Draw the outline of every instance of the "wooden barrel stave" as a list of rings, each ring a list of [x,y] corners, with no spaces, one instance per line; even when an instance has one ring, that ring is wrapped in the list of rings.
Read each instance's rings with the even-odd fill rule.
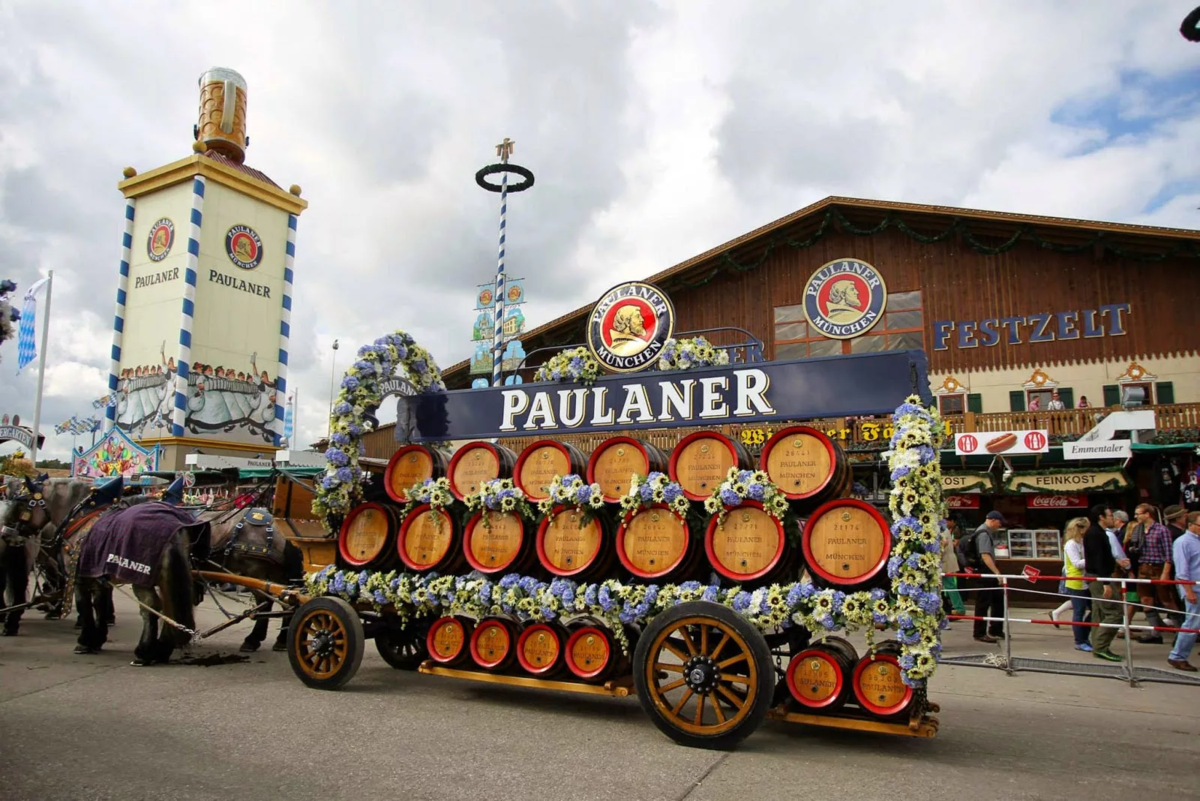
[[[645,476],[652,472],[667,472],[668,458],[660,449],[646,441],[625,436],[607,438],[592,454],[587,463],[587,482],[599,484],[606,502],[616,503],[628,493],[632,475]]]
[[[772,436],[764,446],[760,458],[761,469],[769,475],[772,482],[792,501],[802,509],[811,509],[828,499],[843,493],[852,479],[852,470],[844,451],[838,443],[816,429],[806,426],[793,426],[781,430]]]
[[[801,540],[804,561],[815,584],[847,591],[878,586],[887,580],[886,567],[892,544],[890,527],[885,518],[871,504],[855,499],[843,498],[829,501],[815,510],[805,523]]]
[[[487,481],[499,478],[511,478],[517,457],[513,451],[503,446],[483,441],[476,441],[465,444],[456,451],[450,461],[447,472],[452,493],[460,500],[464,500],[467,496],[477,494],[481,485]]]
[[[900,720],[909,718],[916,695],[912,688],[903,684],[899,662],[901,647],[897,641],[891,640],[878,645],[873,655],[864,656],[858,661],[853,674],[852,684],[857,703],[867,714],[882,720]]]
[[[517,638],[516,625],[502,618],[484,618],[476,624],[470,640],[470,652],[472,660],[481,668],[490,672],[500,672],[509,667],[515,659]]]
[[[564,649],[566,641],[566,634],[562,627],[552,623],[538,623],[526,627],[519,636],[516,647],[516,654],[519,665],[526,673],[541,678],[548,678],[562,671],[565,666]]]
[[[700,431],[684,437],[671,452],[668,468],[668,473],[672,481],[679,483],[690,500],[701,501],[709,497],[726,477],[730,468],[753,469],[754,461],[750,454],[740,443],[714,431]]]
[[[341,567],[356,570],[368,569],[385,571],[395,564],[396,556],[394,548],[398,531],[401,526],[401,509],[386,503],[369,502],[358,505],[347,514],[339,531],[337,561]]]
[[[515,485],[520,488],[531,502],[541,501],[549,497],[546,489],[555,476],[564,476],[569,474],[584,475],[588,460],[586,455],[572,444],[547,439],[533,442],[521,451],[516,463],[513,473]]]
[[[687,520],[669,509],[666,504],[656,504],[624,515],[618,530],[616,540],[616,551],[619,561],[636,579],[648,581],[670,580],[676,582],[696,578],[701,571],[702,555],[701,538],[690,530]]]
[[[465,526],[463,536],[463,553],[466,561],[471,568],[487,575],[496,575],[504,573],[526,573],[537,563],[533,532],[530,525],[514,512],[490,512],[480,511],[470,518]],[[483,522],[486,513],[490,527]]]
[[[806,711],[830,714],[840,710],[849,698],[853,696],[852,677],[859,660],[857,652],[848,641],[837,637],[828,637],[823,640],[801,651],[790,659],[786,672],[786,681],[790,692],[795,701]]]
[[[390,498],[398,503],[408,503],[407,490],[413,486],[431,478],[435,479],[446,475],[448,465],[446,457],[441,451],[416,444],[402,446],[390,458],[385,472],[384,483],[385,490]]]
[[[615,556],[613,525],[603,513],[595,515],[586,525],[582,523],[584,513],[571,506],[560,505],[553,508],[550,515],[540,522],[536,538],[536,550],[539,564],[552,575],[580,581],[600,577],[606,577]]]
[[[455,571],[466,561],[460,543],[460,534],[453,518],[446,510],[436,510],[426,503],[414,508],[405,518],[396,539],[396,553],[407,569],[417,573],[436,571],[442,574]]]
[[[427,651],[431,659],[441,665],[449,667],[463,663],[470,658],[470,649],[469,645],[474,625],[469,619],[448,616],[436,620],[431,626],[426,638]]]

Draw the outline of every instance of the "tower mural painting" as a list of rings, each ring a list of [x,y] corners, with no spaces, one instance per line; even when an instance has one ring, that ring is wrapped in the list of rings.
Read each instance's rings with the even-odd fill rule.
[[[193,130],[193,156],[141,174],[128,167],[119,188],[127,198],[109,384],[118,401],[107,410],[107,428],[119,427],[139,443],[164,445],[168,467],[201,441],[232,451],[260,450],[279,444],[283,438],[297,218],[307,206],[295,184],[285,191],[262,172],[246,165],[248,84],[233,70],[213,67],[200,77],[199,119]]]

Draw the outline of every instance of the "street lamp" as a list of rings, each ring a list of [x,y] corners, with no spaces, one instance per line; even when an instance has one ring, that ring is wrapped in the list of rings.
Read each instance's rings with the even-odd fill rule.
[[[331,436],[332,413],[334,397],[334,393],[336,369],[336,354],[339,344],[336,338],[332,344],[332,348],[333,352],[332,357],[330,390],[329,413],[329,422],[327,425],[327,441]]]

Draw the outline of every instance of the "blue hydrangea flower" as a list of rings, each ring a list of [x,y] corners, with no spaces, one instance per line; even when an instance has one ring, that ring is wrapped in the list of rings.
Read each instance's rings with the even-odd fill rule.
[[[741,499],[736,492],[729,488],[721,489],[720,496],[721,500],[726,506],[733,507],[738,505]]]
[[[765,496],[765,487],[760,484],[754,483],[749,485],[748,490],[748,497],[753,500],[758,501],[762,501]]]

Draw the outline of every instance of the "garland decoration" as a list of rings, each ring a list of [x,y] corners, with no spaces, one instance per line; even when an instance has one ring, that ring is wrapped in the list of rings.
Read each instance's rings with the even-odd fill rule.
[[[691,504],[679,483],[671,481],[667,475],[657,471],[653,471],[643,479],[633,475],[628,493],[620,501],[620,507],[623,515],[634,512],[641,508],[657,504],[666,504],[673,512],[686,517]]]
[[[419,505],[428,504],[434,511],[442,511],[453,504],[455,499],[452,493],[448,478],[440,477],[436,479],[430,478],[414,485],[406,491],[408,502],[405,506],[402,513],[405,517]]]
[[[533,382],[552,381],[565,381],[582,383],[588,386],[597,379],[601,372],[600,364],[586,347],[581,346],[562,351],[553,356],[538,368],[533,378]]]
[[[764,511],[782,522],[789,511],[787,498],[770,479],[764,471],[739,470],[736,466],[729,469],[725,479],[704,502],[705,511],[718,517],[718,525],[722,525],[729,511],[740,506],[746,501],[756,501],[762,503]]]
[[[505,513],[512,512],[524,518],[531,520],[536,517],[535,511],[528,501],[523,490],[517,487],[512,479],[494,479],[484,482],[480,487],[479,492],[466,498],[465,505],[471,511],[483,511]],[[490,515],[483,515],[484,527],[491,529]]]
[[[677,340],[673,338],[666,340],[657,365],[659,371],[678,371],[701,367],[729,365],[729,356],[727,351],[718,349],[712,346],[704,336]]]
[[[581,477],[575,474],[570,474],[563,476],[555,476],[547,489],[548,497],[538,503],[538,508],[542,515],[549,517],[557,505],[575,506],[584,515],[582,522],[586,524],[595,511],[601,509],[604,504],[603,491],[598,483],[587,484]]]
[[[402,367],[419,393],[444,392],[445,388],[440,371],[431,355],[405,332],[397,331],[360,348],[355,362],[346,372],[331,414],[329,447],[325,453],[326,469],[316,482],[313,510],[323,521],[328,531],[336,531],[336,518],[343,516],[361,499],[365,472],[359,466],[359,458],[365,453],[361,437],[378,426],[374,413],[382,401],[381,385]]]
[[[942,608],[940,571],[941,561],[941,541],[947,512],[942,493],[942,478],[938,455],[943,427],[936,411],[923,409],[917,396],[910,396],[894,415],[895,429],[887,455],[893,486],[888,501],[894,520],[891,529],[896,541],[887,566],[892,585],[894,622],[902,648],[899,661],[905,684],[921,687],[934,672],[940,652],[940,630],[948,624]]]

